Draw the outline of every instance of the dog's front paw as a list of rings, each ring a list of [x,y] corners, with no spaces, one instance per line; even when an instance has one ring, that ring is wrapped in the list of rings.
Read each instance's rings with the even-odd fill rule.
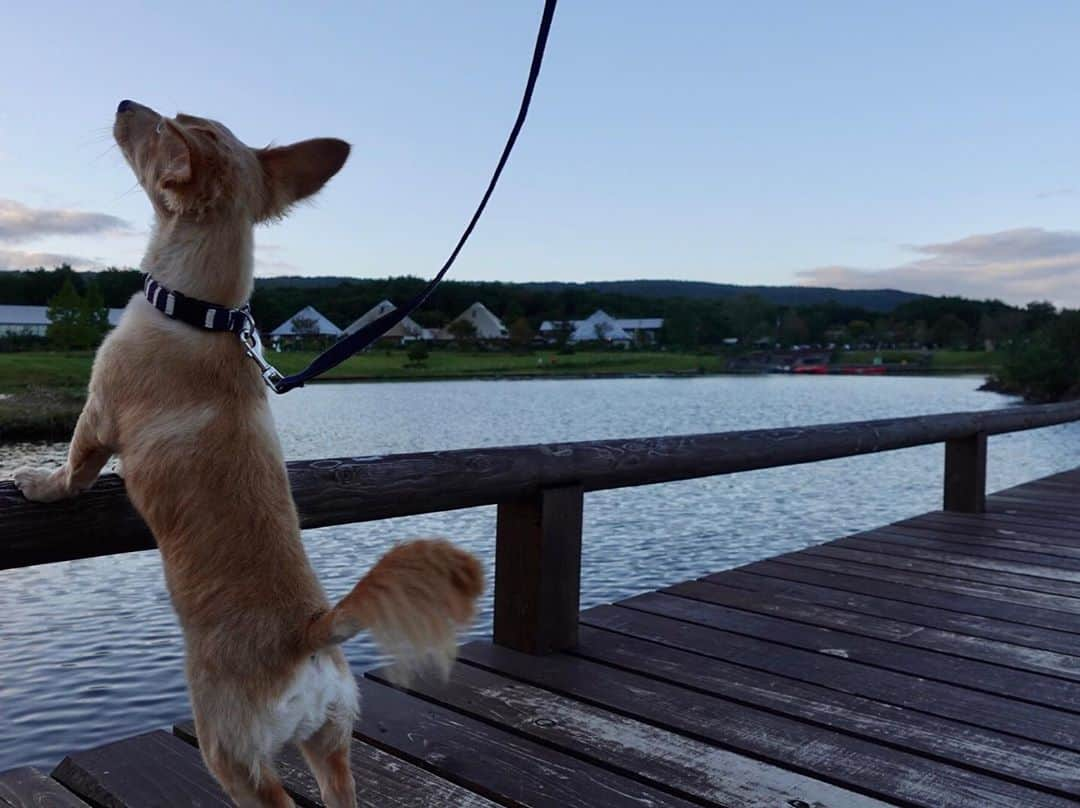
[[[15,470],[13,474],[13,482],[26,499],[37,502],[51,502],[63,497],[62,491],[53,478],[52,472],[48,469],[21,467]]]

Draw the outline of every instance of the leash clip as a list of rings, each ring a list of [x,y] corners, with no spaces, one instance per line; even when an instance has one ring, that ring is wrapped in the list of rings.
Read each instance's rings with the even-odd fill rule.
[[[244,315],[244,324],[239,332],[240,340],[244,346],[245,354],[253,360],[258,366],[264,383],[275,393],[281,393],[280,383],[284,380],[284,376],[263,357],[261,341],[252,317],[245,310]]]

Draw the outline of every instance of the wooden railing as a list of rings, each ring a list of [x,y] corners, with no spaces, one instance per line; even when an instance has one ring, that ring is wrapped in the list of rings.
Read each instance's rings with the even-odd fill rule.
[[[486,505],[497,505],[494,641],[529,653],[546,653],[576,644],[583,502],[585,492],[659,483],[886,451],[945,442],[944,508],[977,513],[984,510],[987,436],[1080,420],[1080,402],[995,410],[766,430],[289,462],[289,478],[304,529]],[[0,569],[155,548],[153,538],[128,501],[120,478],[106,474],[91,490],[74,499],[47,505],[27,503],[10,482],[0,482]]]

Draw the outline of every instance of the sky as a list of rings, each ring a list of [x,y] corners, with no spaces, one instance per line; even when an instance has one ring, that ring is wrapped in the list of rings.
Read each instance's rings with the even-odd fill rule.
[[[1080,306],[1080,4],[1069,2],[782,2],[561,0],[528,123],[487,212],[454,269],[456,279],[513,281],[672,278],[742,284],[804,284],[904,290]],[[325,135],[344,138],[355,147],[345,168],[312,203],[257,233],[257,275],[429,276],[441,265],[481,196],[518,107],[542,5],[540,0],[313,3],[12,2],[5,5],[0,66],[0,269],[69,262],[80,268],[138,265],[151,221],[151,208],[112,141],[110,128],[117,101],[129,97],[169,115],[181,111],[220,120],[253,147]]]

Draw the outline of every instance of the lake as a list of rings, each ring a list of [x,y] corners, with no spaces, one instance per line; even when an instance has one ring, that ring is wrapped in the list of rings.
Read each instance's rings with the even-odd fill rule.
[[[1015,399],[976,390],[982,378],[760,376],[594,380],[482,381],[313,385],[272,401],[288,459],[335,457],[515,444],[766,428],[1012,406]],[[149,730],[188,715],[179,631],[166,595],[156,551],[0,572],[0,770],[29,763],[50,770],[66,752]],[[586,496],[582,582],[584,607],[810,545],[940,507],[943,448],[937,446],[641,488],[592,493]],[[330,595],[341,596],[394,541],[415,536],[446,535],[483,558],[491,582],[495,509],[491,507],[307,531],[304,542]],[[991,491],[1080,464],[1080,422],[991,438],[988,476]],[[0,480],[22,462],[50,464],[63,458],[63,445],[0,445]],[[356,672],[379,660],[372,645],[361,637],[344,646]],[[472,637],[490,634],[490,590]]]

